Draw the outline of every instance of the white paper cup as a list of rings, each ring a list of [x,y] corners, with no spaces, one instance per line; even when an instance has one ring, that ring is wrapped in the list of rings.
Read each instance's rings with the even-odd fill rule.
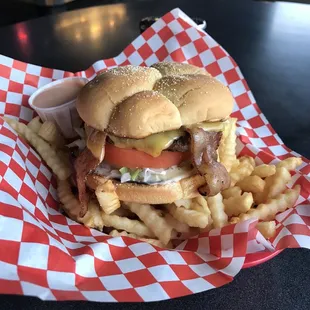
[[[73,127],[79,127],[82,122],[77,112],[75,104],[76,103],[76,99],[70,101],[60,105],[54,107],[44,108],[35,106],[34,103],[35,99],[42,94],[45,90],[70,80],[79,80],[81,83],[81,88],[88,82],[88,78],[76,77],[69,77],[67,78],[61,79],[50,83],[40,88],[32,94],[29,100],[29,105],[37,112],[43,122],[44,121],[48,120],[55,123],[65,138],[72,138],[78,135],[77,134]],[[59,89],[54,90],[59,92]]]

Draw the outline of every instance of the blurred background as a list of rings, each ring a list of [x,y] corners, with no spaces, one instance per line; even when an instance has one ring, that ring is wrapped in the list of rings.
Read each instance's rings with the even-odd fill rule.
[[[110,0],[0,0],[0,27],[35,18],[47,15],[84,8],[99,5],[119,3],[128,1]]]
[[[88,7],[105,4],[121,3],[128,2],[146,2],[150,0],[125,0],[121,1],[117,0],[0,0],[0,27],[27,20],[51,14],[83,8]],[[310,0],[284,0],[285,2],[289,2],[310,3]],[[261,0],[247,0],[250,1],[263,1]],[[218,0],[224,2],[226,1]],[[227,0],[232,1],[234,0]]]

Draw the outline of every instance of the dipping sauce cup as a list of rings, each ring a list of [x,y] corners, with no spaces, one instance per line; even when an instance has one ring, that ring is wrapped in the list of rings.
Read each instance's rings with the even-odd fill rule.
[[[29,104],[38,114],[43,121],[49,120],[55,123],[65,138],[72,138],[78,135],[74,129],[74,127],[79,127],[82,122],[77,112],[75,104],[76,103],[76,99],[81,89],[88,81],[88,79],[80,77],[70,77],[52,82],[40,88],[32,94],[29,100]]]

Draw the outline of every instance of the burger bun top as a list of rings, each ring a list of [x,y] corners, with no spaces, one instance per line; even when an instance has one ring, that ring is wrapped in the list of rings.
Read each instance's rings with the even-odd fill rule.
[[[102,73],[85,85],[78,96],[76,105],[79,115],[86,124],[100,131],[105,131],[116,136],[139,139],[156,133],[180,128],[182,126],[187,126],[206,121],[216,121],[225,119],[231,114],[233,106],[233,98],[228,88],[222,84],[201,68],[187,64],[162,62],[149,67],[130,66],[118,67]]]

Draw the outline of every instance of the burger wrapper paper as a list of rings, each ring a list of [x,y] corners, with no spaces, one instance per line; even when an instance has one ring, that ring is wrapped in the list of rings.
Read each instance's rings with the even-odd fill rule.
[[[107,302],[164,300],[200,292],[219,287],[230,282],[243,267],[247,253],[270,252],[287,248],[310,247],[310,209],[309,200],[310,186],[309,179],[310,169],[309,160],[304,158],[301,167],[294,172],[289,188],[299,183],[302,189],[296,207],[276,216],[277,229],[275,237],[268,241],[255,228],[257,221],[251,220],[211,231],[185,241],[175,250],[161,249],[146,243],[126,237],[113,238],[93,229],[89,229],[65,217],[60,211],[56,193],[56,179],[34,149],[1,119],[0,124],[0,293],[36,296],[44,300],[83,300]],[[105,69],[129,64],[149,66],[158,61],[172,61],[190,63],[203,68],[230,88],[235,100],[233,116],[238,118],[238,155],[252,155],[258,163],[275,163],[288,157],[299,155],[285,146],[260,110],[236,62],[210,35],[200,30],[194,22],[179,9],[174,9],[161,18],[136,39],[117,57],[98,61],[85,71],[75,73],[46,68],[25,63],[0,55],[0,114],[16,117],[20,122],[28,123],[36,114],[28,105],[29,96],[38,88],[54,80],[71,76],[80,76],[92,79],[99,72]]]

